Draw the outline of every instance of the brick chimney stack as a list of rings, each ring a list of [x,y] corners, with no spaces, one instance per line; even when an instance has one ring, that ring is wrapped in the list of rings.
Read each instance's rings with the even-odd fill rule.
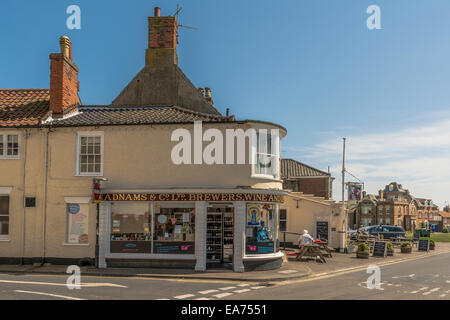
[[[78,94],[79,89],[78,72],[78,67],[73,63],[72,50],[72,44],[67,36],[62,36],[60,39],[60,53],[54,53],[50,54],[50,105],[50,109],[53,118],[61,117],[66,113],[76,107],[81,103]]]
[[[148,48],[146,52],[146,65],[148,66],[157,67],[178,64],[177,48],[178,38],[178,25],[175,17],[171,16],[161,16],[161,11],[159,7],[154,7],[154,16],[148,18],[149,27],[148,38]]]

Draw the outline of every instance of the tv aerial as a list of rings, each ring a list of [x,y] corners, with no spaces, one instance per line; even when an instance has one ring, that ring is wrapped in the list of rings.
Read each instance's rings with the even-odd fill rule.
[[[179,17],[182,10],[182,8],[181,6],[177,4],[177,9],[174,15],[172,16],[175,16],[177,21],[180,21]],[[178,27],[190,29],[195,30],[199,29],[196,27],[184,25],[181,24],[181,21],[178,25]]]

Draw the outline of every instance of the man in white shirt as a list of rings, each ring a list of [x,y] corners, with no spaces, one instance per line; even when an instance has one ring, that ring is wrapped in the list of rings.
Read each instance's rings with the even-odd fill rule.
[[[298,243],[299,247],[300,247],[306,244],[312,244],[314,239],[313,238],[310,234],[309,236],[308,230],[304,230],[302,235],[300,235],[298,239]]]

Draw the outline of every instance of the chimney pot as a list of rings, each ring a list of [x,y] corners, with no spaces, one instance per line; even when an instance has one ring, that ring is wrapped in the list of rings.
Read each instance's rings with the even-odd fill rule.
[[[211,98],[211,88],[207,87],[205,87],[205,97],[207,98]]]
[[[66,36],[61,36],[60,39],[60,46],[61,52],[65,58],[70,59],[71,59],[71,43],[68,37]]]
[[[226,116],[229,117],[230,111],[230,110],[228,107],[226,110]]]
[[[154,10],[154,16],[156,17],[160,17],[161,15],[161,9],[159,7],[155,7]]]
[[[204,92],[205,94],[204,89],[204,88],[198,88],[198,92],[204,97]]]

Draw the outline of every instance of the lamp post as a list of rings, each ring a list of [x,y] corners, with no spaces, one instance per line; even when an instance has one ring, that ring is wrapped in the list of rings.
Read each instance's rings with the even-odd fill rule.
[[[342,227],[340,240],[340,244],[341,252],[345,252],[346,246],[346,238],[345,240],[346,234],[346,229],[345,220],[346,222],[345,215],[345,204],[344,200],[345,194],[345,153],[346,139],[344,136],[343,141],[343,151],[342,172]]]
[[[93,178],[93,201],[96,205],[96,234],[95,255],[95,268],[99,268],[99,224],[100,208],[99,206],[102,200],[101,199],[100,182],[103,181],[109,181],[105,178]]]

